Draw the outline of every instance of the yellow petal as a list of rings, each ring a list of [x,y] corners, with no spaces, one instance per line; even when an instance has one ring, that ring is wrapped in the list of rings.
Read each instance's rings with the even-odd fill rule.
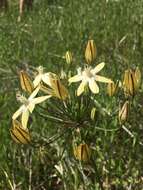
[[[82,81],[79,86],[77,90],[77,96],[80,96],[84,91],[85,87],[87,83],[86,83]]]
[[[31,103],[30,103],[27,108],[30,112],[31,113],[32,113],[35,107],[35,104]]]
[[[89,87],[92,92],[96,94],[99,93],[99,88],[97,84],[94,80],[91,79],[89,82]]]
[[[51,77],[50,79],[48,72],[46,75],[45,73],[42,77],[43,82],[48,85],[51,86]]]
[[[43,96],[35,98],[32,100],[32,104],[38,104],[46,100],[52,96],[50,95],[46,95],[48,96]]]
[[[80,75],[76,75],[72,77],[68,80],[71,84],[73,82],[77,82],[82,80],[82,77]]]
[[[28,99],[29,100],[33,99],[37,94],[39,92],[40,88],[40,86],[38,86],[32,93]]]
[[[103,62],[99,64],[95,67],[95,68],[90,71],[94,74],[95,74],[102,70],[105,65],[105,63]]]
[[[41,80],[41,75],[37,75],[34,80],[33,82],[34,86],[34,88],[38,86],[40,84]]]
[[[25,130],[27,127],[27,125],[29,117],[29,111],[28,110],[22,113],[22,125]]]
[[[13,114],[12,118],[14,121],[17,117],[18,119],[18,116],[22,113],[23,109],[23,106],[22,106]]]
[[[101,82],[106,83],[110,83],[114,82],[110,79],[102,76],[96,75],[95,78],[95,80]]]

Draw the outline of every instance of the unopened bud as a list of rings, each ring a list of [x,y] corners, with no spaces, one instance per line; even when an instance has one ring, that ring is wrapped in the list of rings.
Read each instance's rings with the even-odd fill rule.
[[[141,72],[139,68],[140,67],[136,67],[135,72],[136,85],[136,89],[138,89],[140,87],[141,81]]]
[[[67,64],[71,64],[73,59],[72,54],[70,51],[67,51],[65,55],[65,57]]]
[[[136,92],[137,88],[136,90],[137,86],[136,82],[135,73],[130,69],[128,70],[126,70],[124,76],[123,85],[124,91],[126,96],[134,96]]]
[[[30,134],[28,130],[28,128],[24,129],[21,124],[18,120],[13,120],[12,125],[12,127],[10,129],[10,133],[12,138],[16,143],[27,144],[31,142]]]
[[[95,60],[97,52],[96,47],[94,41],[95,40],[89,40],[86,47],[85,54],[85,58],[87,63],[90,64]]]
[[[110,83],[108,83],[107,88],[107,93],[110,97],[115,95],[117,92],[119,88],[119,81],[117,81],[116,84],[114,82]]]
[[[119,107],[119,122],[122,123],[123,123],[128,120],[129,114],[129,108],[130,104],[129,106],[129,101],[126,101],[120,109]]]
[[[79,145],[74,147],[74,155],[76,158],[77,159],[81,161],[88,162],[90,160],[91,154],[91,150],[88,146],[88,145],[84,143],[85,144],[81,144]]]
[[[33,84],[30,78],[26,72],[22,70],[21,72],[20,70],[20,80],[21,88],[25,91],[31,93],[33,93],[31,92],[35,89],[34,88]]]

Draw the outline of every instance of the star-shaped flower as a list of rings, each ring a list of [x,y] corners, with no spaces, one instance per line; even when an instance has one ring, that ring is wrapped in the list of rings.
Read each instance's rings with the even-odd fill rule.
[[[28,99],[25,97],[21,95],[20,95],[16,98],[24,105],[20,106],[20,108],[13,114],[12,118],[13,120],[17,119],[21,114],[22,116],[22,124],[23,128],[27,128],[27,125],[29,117],[29,113],[32,113],[35,107],[35,105],[40,103],[51,97],[51,95],[44,96],[38,97],[35,98],[35,97],[37,94],[39,90],[39,87],[35,89]]]
[[[105,63],[103,62],[99,64],[94,68],[92,70],[92,67],[86,67],[82,72],[80,67],[78,70],[78,74],[70,78],[69,81],[70,83],[75,82],[81,81],[81,82],[77,90],[77,96],[79,96],[84,92],[85,86],[89,85],[90,90],[94,93],[96,94],[99,93],[99,88],[96,82],[96,81],[106,83],[112,83],[112,80],[102,76],[96,74],[98,73],[98,72],[102,70],[105,65]]]
[[[36,87],[42,82],[50,86],[51,85],[50,78],[51,80],[51,75],[55,75],[54,74],[49,72],[45,73],[44,72],[44,68],[41,66],[40,65],[37,69],[38,73],[33,82],[34,86],[35,87]]]

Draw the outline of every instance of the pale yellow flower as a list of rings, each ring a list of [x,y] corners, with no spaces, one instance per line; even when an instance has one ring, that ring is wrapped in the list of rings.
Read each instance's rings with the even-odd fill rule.
[[[29,114],[32,113],[35,107],[35,105],[40,103],[51,97],[51,95],[44,96],[38,97],[35,98],[35,97],[37,94],[39,90],[39,87],[35,89],[28,99],[25,97],[21,95],[20,95],[16,98],[22,103],[22,107],[21,105],[20,108],[13,114],[12,119],[15,120],[21,115],[22,115],[22,124],[23,128],[27,128],[28,118],[29,120]]]
[[[70,78],[69,81],[70,83],[75,82],[81,81],[81,82],[77,90],[77,96],[79,96],[84,92],[85,86],[89,85],[90,90],[94,93],[96,94],[99,93],[99,88],[96,82],[96,81],[106,83],[112,83],[112,80],[102,76],[96,74],[98,73],[98,72],[102,70],[105,65],[105,63],[103,62],[99,64],[94,68],[92,70],[92,67],[87,67],[82,71],[80,67],[78,70],[78,74]]]
[[[42,82],[50,86],[51,82],[50,84],[51,76],[51,75],[55,75],[54,74],[49,72],[45,73],[44,72],[44,68],[41,66],[40,65],[37,69],[38,73],[33,82],[34,86],[35,87],[36,87]]]

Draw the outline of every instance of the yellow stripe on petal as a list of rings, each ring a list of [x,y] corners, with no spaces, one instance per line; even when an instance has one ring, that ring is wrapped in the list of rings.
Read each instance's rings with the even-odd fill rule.
[[[99,88],[97,84],[94,80],[91,79],[89,82],[89,87],[92,92],[96,94],[99,93]]]
[[[95,67],[95,68],[90,71],[94,74],[95,74],[102,70],[105,65],[105,63],[103,62],[99,64]]]
[[[82,81],[77,90],[77,96],[79,96],[84,92],[85,88],[85,87],[87,83],[86,83]]]
[[[110,83],[114,82],[110,79],[102,76],[96,75],[95,78],[95,80],[101,82],[106,83]]]
[[[76,75],[72,77],[68,80],[70,83],[75,82],[81,81],[82,79],[80,75]]]

